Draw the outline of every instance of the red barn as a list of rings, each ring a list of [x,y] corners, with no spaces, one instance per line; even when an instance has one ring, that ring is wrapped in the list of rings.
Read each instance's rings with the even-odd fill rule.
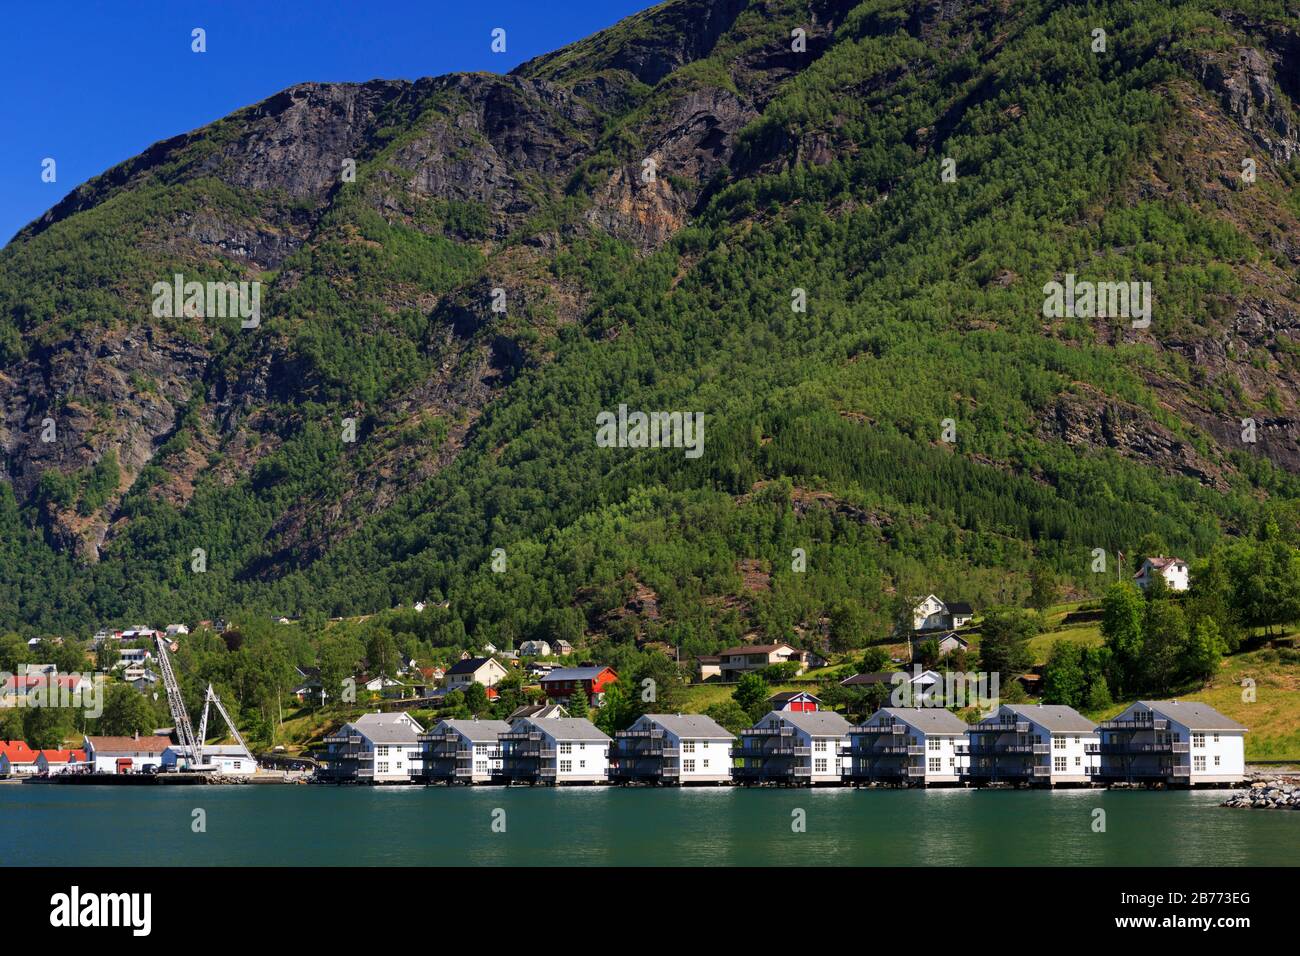
[[[565,701],[580,687],[586,690],[589,705],[598,702],[602,699],[606,687],[619,679],[613,668],[602,666],[585,666],[573,668],[556,668],[540,680],[542,689],[549,698],[559,701]]]

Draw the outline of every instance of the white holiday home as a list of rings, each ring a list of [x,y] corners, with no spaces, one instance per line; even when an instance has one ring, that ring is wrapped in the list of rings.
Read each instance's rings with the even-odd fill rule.
[[[909,786],[956,785],[968,768],[968,725],[948,710],[939,707],[891,708],[881,709],[849,732],[849,745],[845,751],[844,780],[853,783],[883,782]]]
[[[468,718],[442,720],[427,734],[421,735],[423,778],[426,782],[481,784],[500,776],[502,768],[500,734],[511,732],[510,724],[502,720]]]
[[[740,740],[733,749],[733,777],[738,783],[751,784],[771,783],[805,785],[842,784],[842,752],[847,746],[852,725],[839,714],[828,711],[806,712],[771,711],[749,728],[742,731]]]
[[[501,778],[506,782],[543,783],[557,785],[606,783],[608,774],[608,752],[611,739],[587,720],[578,718],[556,717],[547,719],[525,718],[514,721],[509,731],[500,735],[502,762]]]
[[[1245,778],[1244,743],[1246,728],[1205,704],[1194,701],[1137,701],[1112,720],[1101,723],[1101,776],[1108,781],[1151,782],[1188,786],[1238,783]]]
[[[364,714],[355,721],[344,724],[337,732],[324,739],[328,749],[319,758],[326,765],[322,777],[333,782],[405,783],[422,773],[419,736],[424,730],[408,713],[376,713]]]
[[[626,730],[617,733],[610,749],[610,781],[618,783],[644,782],[672,785],[725,784],[731,781],[731,749],[736,737],[711,719],[702,715],[645,714]]]
[[[994,782],[1025,783],[1039,785],[1088,785],[1098,767],[1099,736],[1096,726],[1072,708],[1061,705],[1003,705],[993,715],[969,727],[970,757],[967,778],[977,783]]]

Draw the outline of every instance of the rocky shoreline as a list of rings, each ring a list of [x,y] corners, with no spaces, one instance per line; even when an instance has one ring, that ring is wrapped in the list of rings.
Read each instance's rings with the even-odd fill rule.
[[[1256,809],[1281,809],[1300,810],[1300,785],[1295,777],[1274,774],[1255,778],[1247,790],[1233,792],[1220,806],[1226,807]]]

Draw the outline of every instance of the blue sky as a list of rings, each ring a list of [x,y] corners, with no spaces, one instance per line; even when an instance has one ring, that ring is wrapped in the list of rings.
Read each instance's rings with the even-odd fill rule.
[[[363,81],[376,78],[413,78],[467,70],[506,72],[523,61],[588,35],[654,4],[655,0],[488,0],[454,3],[437,0],[259,0],[123,0],[73,3],[53,1],[7,4],[0,46],[0,244],[83,182],[157,141],[200,126],[294,84],[306,81]],[[191,52],[191,30],[199,26],[207,31],[207,53]],[[46,156],[56,159],[56,183],[41,182],[41,163]],[[506,29],[506,53],[490,51],[492,29]]]

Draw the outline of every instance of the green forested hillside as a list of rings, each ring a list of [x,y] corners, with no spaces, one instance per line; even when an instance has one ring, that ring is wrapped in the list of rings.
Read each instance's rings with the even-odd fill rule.
[[[1300,21],[1281,3],[1248,0],[740,2],[674,0],[513,74],[287,91],[105,175],[0,252],[0,350],[7,479],[0,491],[0,627],[25,633],[80,633],[111,622],[270,614],[323,618],[447,600],[420,621],[421,639],[447,648],[567,634],[624,645],[661,639],[700,654],[754,636],[849,650],[885,633],[899,595],[934,592],[984,605],[1024,600],[1031,566],[1046,565],[1076,594],[1097,594],[1116,577],[1115,553],[1158,549],[1196,560],[1272,517],[1285,540],[1297,544],[1299,172],[1293,160]],[[262,326],[149,315],[149,286],[179,270],[195,278],[264,281]],[[1068,273],[1096,281],[1151,282],[1155,304],[1149,329],[1115,318],[1044,318],[1043,285]],[[704,413],[705,453],[596,447],[596,414],[619,407]],[[364,116],[347,133],[357,181],[339,182],[326,105],[348,96]],[[267,157],[249,145],[292,110],[307,116],[289,158]],[[64,430],[52,448],[33,438],[48,416]],[[478,170],[494,163],[504,178],[482,189]],[[1258,442],[1240,441],[1243,418],[1259,421]],[[1105,575],[1091,571],[1096,548],[1112,558]],[[791,51],[792,29],[806,30],[807,52]],[[1242,182],[1241,159],[1257,162],[1257,181]],[[345,418],[356,419],[357,441],[341,440]],[[716,35],[681,34],[705,20]]]

